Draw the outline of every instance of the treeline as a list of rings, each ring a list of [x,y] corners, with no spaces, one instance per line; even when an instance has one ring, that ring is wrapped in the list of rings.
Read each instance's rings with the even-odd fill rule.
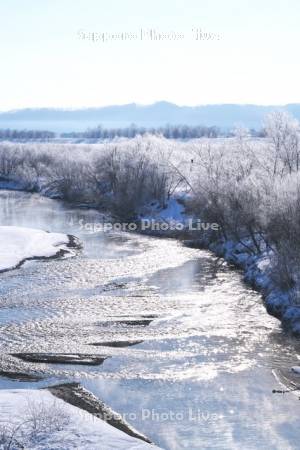
[[[42,141],[50,140],[54,138],[55,138],[55,133],[50,131],[42,130],[29,130],[23,129],[25,130],[7,129],[0,129],[0,140],[9,140],[13,141],[16,140],[20,141],[37,140],[44,140]]]
[[[0,144],[0,179],[13,182],[24,190],[40,192],[47,196],[63,199],[72,202],[84,203],[109,210],[120,217],[128,218],[133,217],[140,207],[154,199],[163,206],[177,184],[177,175],[168,163],[169,149],[165,140],[152,136],[148,138],[139,137],[135,139],[122,141],[115,144],[111,143],[88,145],[45,143],[4,143]]]
[[[105,128],[100,125],[95,128],[89,129],[83,132],[77,132],[63,133],[61,136],[65,138],[90,139],[111,140],[117,137],[133,138],[139,135],[143,136],[147,134],[162,136],[167,139],[191,139],[204,137],[215,138],[222,135],[220,128],[213,126],[208,127],[206,126],[168,125],[161,127],[140,127],[133,124],[132,126],[121,128]]]
[[[60,134],[45,130],[32,130],[0,129],[0,140],[27,142],[25,141],[49,141],[55,138],[69,139],[73,139],[85,141],[109,141],[118,138],[126,138],[131,139],[140,136],[150,135],[159,136],[169,139],[187,140],[201,138],[234,137],[236,134],[236,130],[225,131],[215,126],[208,126],[168,125],[161,127],[151,127],[149,128],[132,125],[128,127],[120,128],[105,128],[100,125],[98,127],[89,129],[82,132],[69,132]],[[247,130],[247,136],[252,137],[266,137],[266,133],[264,129],[258,130]]]

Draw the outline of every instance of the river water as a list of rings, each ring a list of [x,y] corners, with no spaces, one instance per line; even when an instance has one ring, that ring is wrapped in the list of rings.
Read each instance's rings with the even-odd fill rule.
[[[149,237],[126,233],[88,232],[88,224],[100,223],[104,218],[97,211],[74,208],[61,202],[22,192],[0,191],[0,224],[24,226],[74,234],[80,238],[83,248],[72,258],[25,263],[21,268],[0,275],[0,368],[41,373],[46,379],[37,383],[19,382],[0,378],[0,388],[35,388],[58,382],[77,380],[116,410],[129,422],[166,450],[231,449],[298,449],[300,439],[300,402],[295,394],[273,395],[272,389],[281,389],[272,371],[281,368],[289,368],[299,360],[299,343],[284,334],[278,321],[266,314],[260,295],[245,285],[240,274],[223,264],[208,252],[187,248],[175,240]],[[109,356],[101,367],[25,363],[13,358],[12,352],[40,352],[91,353]],[[124,348],[113,348],[89,345],[106,341],[133,340],[142,341],[137,345]]]

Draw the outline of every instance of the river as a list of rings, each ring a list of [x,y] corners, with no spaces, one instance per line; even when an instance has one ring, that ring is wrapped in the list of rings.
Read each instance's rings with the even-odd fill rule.
[[[281,389],[273,373],[274,369],[292,367],[299,358],[299,343],[284,334],[278,321],[266,313],[260,295],[243,283],[241,274],[219,261],[209,252],[185,247],[178,241],[117,232],[89,232],[82,225],[102,222],[101,214],[93,210],[75,208],[62,202],[32,194],[2,190],[0,194],[0,223],[68,233],[78,236],[84,246],[74,257],[54,260],[26,262],[20,269],[0,274],[0,359],[2,368],[29,372],[37,370],[46,377],[43,381],[34,383],[15,381],[0,377],[0,388],[36,388],[57,382],[77,380],[121,414],[136,428],[148,436],[158,445],[168,450],[243,449],[299,449],[300,433],[300,402],[295,394],[273,395],[272,388]],[[103,365],[95,367],[25,363],[9,355],[16,352],[37,352],[96,353],[108,356]],[[140,341],[137,345],[121,348],[94,346],[89,344],[133,339]]]

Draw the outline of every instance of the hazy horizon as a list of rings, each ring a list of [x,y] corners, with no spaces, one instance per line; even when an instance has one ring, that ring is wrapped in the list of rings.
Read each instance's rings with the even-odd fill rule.
[[[275,110],[283,110],[300,120],[300,102],[286,105],[216,104],[192,106],[180,106],[166,101],[162,101],[146,105],[141,105],[134,103],[119,105],[114,105],[86,108],[36,108],[18,109],[0,113],[0,129],[29,129],[46,130],[56,132],[84,131],[89,128],[94,128],[100,125],[104,128],[126,128],[132,124],[144,128],[156,128],[168,125],[209,126],[216,126],[222,129],[232,129],[237,125],[243,125],[250,129],[261,129],[267,115]]]

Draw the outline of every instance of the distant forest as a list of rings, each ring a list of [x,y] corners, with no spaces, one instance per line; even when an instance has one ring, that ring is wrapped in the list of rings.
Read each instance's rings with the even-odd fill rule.
[[[236,135],[234,131],[222,131],[219,127],[213,126],[208,126],[168,125],[161,127],[154,127],[148,128],[132,125],[122,128],[105,128],[100,125],[98,127],[89,129],[82,132],[71,132],[58,134],[50,131],[42,130],[26,130],[4,129],[0,129],[0,140],[6,140],[13,141],[22,140],[20,141],[36,140],[47,141],[56,138],[94,140],[111,140],[115,138],[133,138],[139,135],[143,136],[147,134],[162,136],[167,139],[178,139],[185,140],[206,137],[206,138],[229,137]],[[253,129],[249,131],[249,136],[260,137],[266,136],[264,130],[257,131]]]
[[[45,141],[53,139],[56,137],[56,133],[50,131],[42,130],[26,130],[4,129],[0,129],[0,140],[8,140],[12,141],[17,140],[40,140]]]
[[[61,137],[95,139],[112,139],[116,137],[134,138],[138,135],[143,135],[147,134],[160,135],[168,139],[188,139],[204,137],[208,137],[215,138],[221,135],[221,129],[215,126],[208,127],[206,126],[168,125],[161,127],[153,127],[149,128],[136,126],[133,124],[128,127],[122,128],[104,128],[100,126],[81,132],[63,133]]]

